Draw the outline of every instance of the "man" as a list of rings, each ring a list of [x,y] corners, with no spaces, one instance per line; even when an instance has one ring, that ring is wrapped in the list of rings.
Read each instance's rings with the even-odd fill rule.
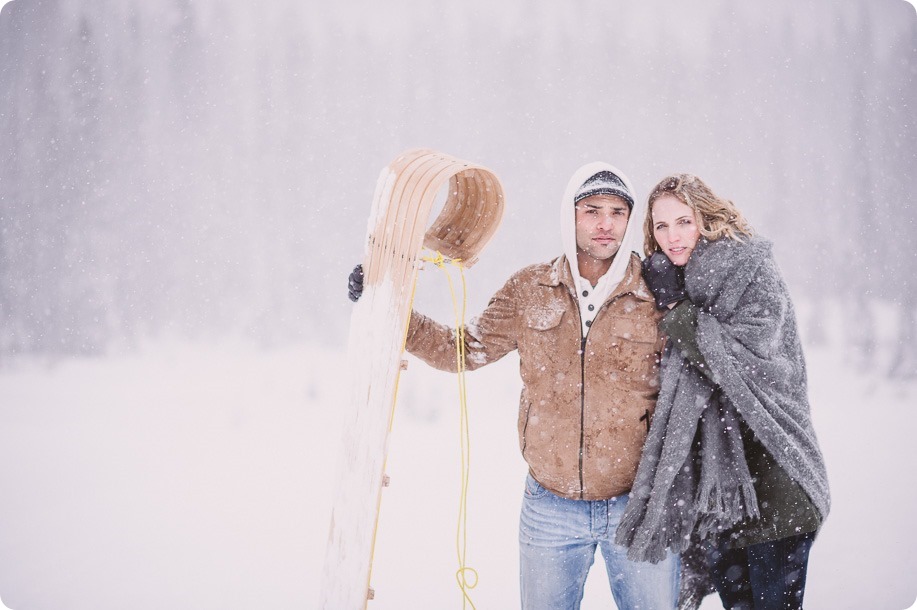
[[[619,610],[675,608],[679,568],[677,556],[671,555],[658,564],[630,562],[624,548],[613,544],[617,524],[625,508],[655,405],[660,346],[655,303],[643,280],[637,251],[642,241],[643,210],[636,207],[631,185],[621,172],[605,163],[590,163],[574,173],[562,201],[561,224],[564,254],[551,262],[529,266],[514,274],[466,329],[466,369],[473,370],[518,349],[523,386],[518,421],[520,448],[529,468],[520,520],[520,563],[523,610],[579,609],[586,578],[598,546],[605,560],[612,593]],[[439,370],[456,371],[454,330],[412,311],[405,349]],[[351,298],[360,294],[358,270],[351,277]]]

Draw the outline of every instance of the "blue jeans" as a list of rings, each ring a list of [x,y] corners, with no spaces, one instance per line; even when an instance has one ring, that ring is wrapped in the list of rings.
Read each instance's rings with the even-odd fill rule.
[[[659,564],[629,561],[626,556],[626,549],[614,544],[615,532],[629,497],[624,495],[607,500],[588,501],[563,499],[546,489],[528,475],[520,519],[520,568],[522,610],[579,610],[587,574],[594,561],[596,546],[600,548],[605,561],[611,591],[619,610],[674,610],[677,601],[680,563],[677,555],[670,554]]]
[[[707,555],[711,578],[725,608],[736,610],[801,610],[806,579],[808,557],[814,538],[814,533],[807,533],[769,542],[751,545],[744,548],[731,549],[722,547],[709,549]]]

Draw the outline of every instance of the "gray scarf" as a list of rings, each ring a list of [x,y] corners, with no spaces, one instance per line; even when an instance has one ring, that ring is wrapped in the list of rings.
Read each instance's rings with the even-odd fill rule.
[[[708,539],[742,521],[759,517],[757,500],[745,457],[739,426],[740,417],[782,468],[802,486],[823,518],[828,514],[830,503],[826,471],[811,422],[807,393],[805,365],[790,297],[770,251],[770,243],[757,237],[744,242],[725,238],[714,241],[700,240],[684,272],[689,299],[698,306],[697,343],[708,367],[709,378],[688,362],[676,345],[667,345],[662,361],[659,397],[627,508],[616,534],[616,542],[627,547],[631,560],[659,562],[667,550],[685,552],[694,541]]]

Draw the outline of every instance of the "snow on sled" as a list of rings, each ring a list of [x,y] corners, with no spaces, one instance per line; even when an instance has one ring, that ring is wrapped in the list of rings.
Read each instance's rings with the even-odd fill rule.
[[[423,247],[460,261],[465,268],[471,267],[500,224],[504,209],[503,189],[497,177],[484,167],[430,150],[420,149],[405,152],[382,170],[378,180],[369,217],[364,262],[364,293],[352,311],[348,355],[353,380],[338,463],[337,484],[323,574],[320,609],[329,610],[363,610],[372,596],[370,585],[372,555],[382,490],[385,483],[384,468],[414,284]],[[437,193],[448,182],[448,192],[443,209],[428,229],[427,225]]]

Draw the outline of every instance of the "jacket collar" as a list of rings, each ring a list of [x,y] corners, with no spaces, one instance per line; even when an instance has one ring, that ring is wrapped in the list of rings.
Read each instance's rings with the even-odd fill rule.
[[[629,293],[641,300],[653,302],[653,297],[642,278],[642,267],[640,258],[633,252],[623,279],[609,297],[609,299]],[[537,280],[540,285],[554,287],[564,284],[573,295],[577,294],[577,288],[565,254],[552,261],[550,265]]]

